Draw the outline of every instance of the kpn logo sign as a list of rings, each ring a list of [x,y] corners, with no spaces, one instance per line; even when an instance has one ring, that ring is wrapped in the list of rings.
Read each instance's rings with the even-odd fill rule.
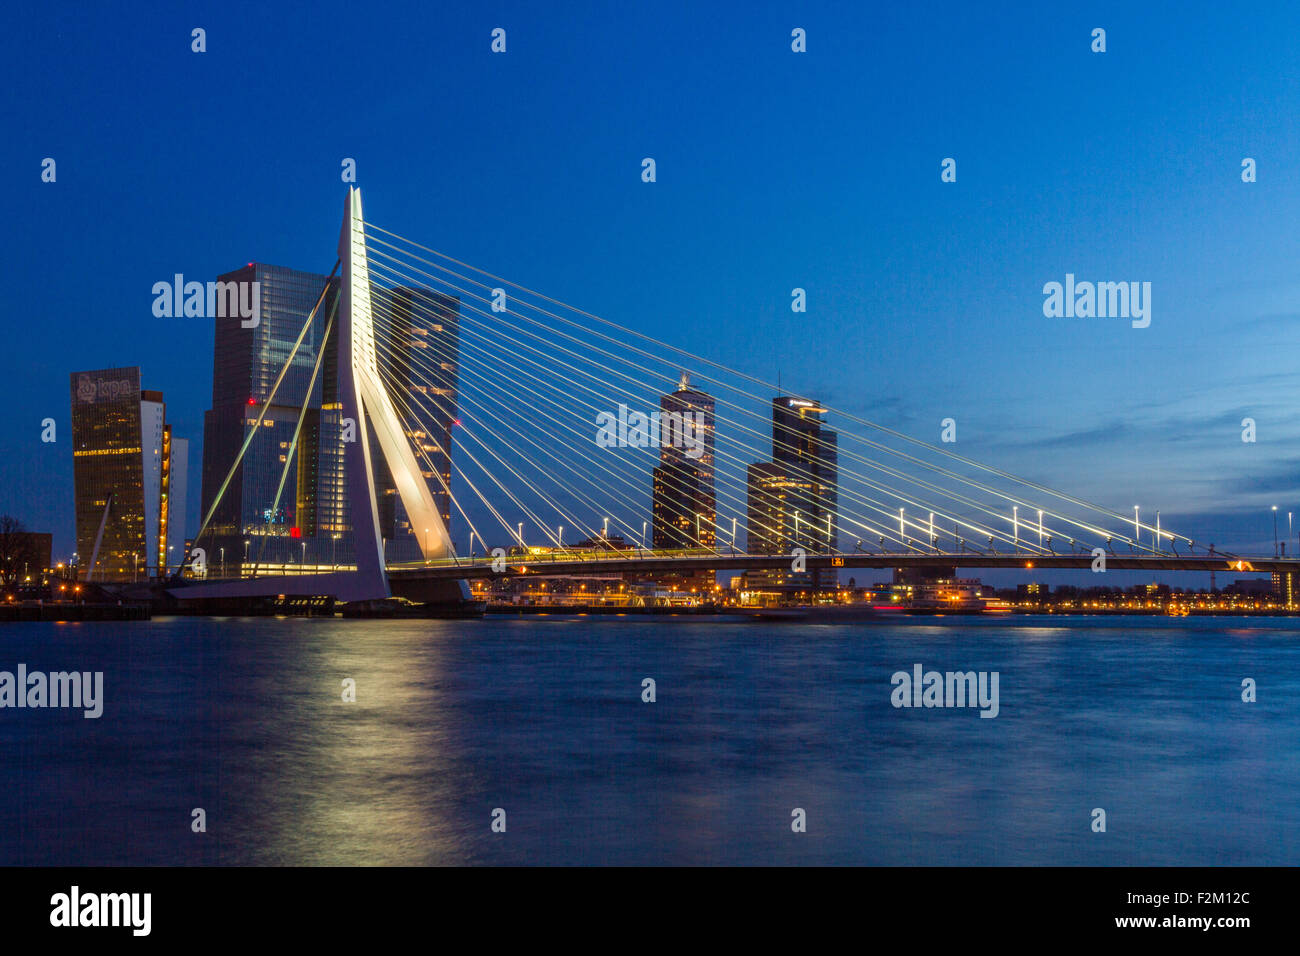
[[[185,281],[183,275],[177,273],[171,282],[161,281],[152,286],[154,316],[160,318],[182,317],[209,318],[240,317],[242,328],[256,328],[260,323],[260,281],[205,282]]]

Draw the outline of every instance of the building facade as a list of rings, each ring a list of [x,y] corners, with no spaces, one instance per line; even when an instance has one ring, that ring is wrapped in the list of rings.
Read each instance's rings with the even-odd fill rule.
[[[751,554],[791,554],[797,547],[809,554],[827,554],[838,550],[838,440],[835,432],[825,427],[823,416],[828,412],[818,402],[784,395],[772,400],[772,461],[750,465],[747,482],[747,548]],[[834,568],[803,571],[781,568],[746,573],[744,586],[753,591],[766,589],[801,592],[834,591],[839,578]]]
[[[313,377],[329,317],[336,306],[338,282],[323,275],[259,263],[253,263],[218,278],[225,283],[258,283],[260,307],[257,324],[247,323],[237,314],[215,317],[212,404],[204,419],[201,512],[205,517],[217,502],[204,535],[194,543],[205,551],[209,572],[224,575],[250,573],[253,565],[268,570],[296,571],[330,562],[331,547],[323,542],[346,528],[342,468],[342,431],[336,403],[327,402],[324,369]],[[325,291],[316,318],[294,350],[308,316]],[[247,447],[234,473],[229,470],[247,441]],[[342,558],[349,561],[348,541]],[[274,391],[274,400],[261,411]]]
[[[660,397],[661,426],[659,462],[652,475],[652,539],[654,549],[714,548],[717,542],[715,474],[715,401],[713,397],[697,389],[690,388],[688,375],[683,373],[678,389]]]
[[[79,564],[88,579],[99,581],[131,581],[156,576],[166,567],[171,479],[171,439],[162,392],[141,390],[138,366],[71,373],[71,396],[76,534]]]

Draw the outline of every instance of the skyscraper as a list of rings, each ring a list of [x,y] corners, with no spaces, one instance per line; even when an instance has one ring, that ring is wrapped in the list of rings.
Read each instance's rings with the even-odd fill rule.
[[[141,390],[138,366],[71,373],[71,394],[76,532],[80,562],[92,580],[133,580],[156,575],[165,564],[168,535],[171,435],[165,420],[165,406],[161,392]]]
[[[208,566],[234,574],[244,563],[290,571],[340,558],[339,541],[328,540],[346,526],[342,473],[341,425],[337,402],[327,401],[325,368],[312,380],[329,317],[335,306],[338,284],[323,275],[259,263],[219,276],[220,282],[258,282],[260,307],[257,324],[247,324],[238,314],[215,318],[212,407],[205,415],[201,499],[203,516],[220,500],[204,535],[196,544],[205,548]],[[294,353],[294,344],[323,291],[327,291],[315,319]],[[229,471],[254,426],[258,428],[233,475]],[[275,397],[257,426],[258,415],[274,388]],[[294,357],[277,389],[275,384],[292,353]],[[350,541],[341,549],[343,561],[348,560]],[[296,446],[293,439],[301,416],[302,422]]]
[[[652,510],[653,528],[653,546],[657,549],[715,547],[717,539],[715,477],[715,401],[713,397],[689,386],[689,376],[684,372],[677,389],[660,397],[661,425],[660,462],[653,472]]]
[[[827,554],[837,549],[838,445],[836,433],[824,427],[822,417],[828,411],[817,402],[783,395],[773,400],[772,462],[755,463],[749,467],[747,495],[747,549],[754,554],[787,554],[800,547],[808,554]],[[797,572],[785,568],[746,574],[747,585],[756,588],[807,589],[828,590],[836,586],[837,574],[833,569]]]
[[[655,549],[715,548],[717,543],[715,476],[715,400],[711,395],[689,386],[689,374],[683,372],[677,389],[660,397],[659,463],[652,471],[652,543]],[[688,572],[660,572],[652,577],[659,585],[687,592],[706,594],[715,589],[716,569],[702,569]]]

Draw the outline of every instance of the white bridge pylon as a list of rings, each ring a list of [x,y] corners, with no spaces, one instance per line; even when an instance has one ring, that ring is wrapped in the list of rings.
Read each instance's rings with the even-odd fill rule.
[[[391,475],[425,559],[430,560],[453,556],[453,545],[412,448],[411,439],[379,374],[361,194],[356,186],[349,188],[337,252],[342,266],[338,313],[339,345],[338,351],[340,396],[344,416],[356,420],[355,440],[345,445],[344,459],[359,576],[386,597],[389,593],[378,514],[371,447],[365,421],[369,417],[380,451]]]

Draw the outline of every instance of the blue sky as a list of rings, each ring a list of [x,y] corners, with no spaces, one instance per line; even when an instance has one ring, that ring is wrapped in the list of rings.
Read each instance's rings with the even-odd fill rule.
[[[147,387],[163,389],[175,432],[194,441],[193,478],[211,385],[211,321],[153,318],[151,286],[177,272],[204,280],[253,259],[328,272],[343,198],[340,159],[355,157],[369,219],[602,316],[931,441],[945,416],[959,420],[959,452],[1117,508],[1160,508],[1175,529],[1245,551],[1271,548],[1271,503],[1300,513],[1297,329],[1300,314],[1300,207],[1300,8],[1283,4],[1234,9],[1211,3],[986,5],[487,3],[349,5],[321,2],[286,12],[265,4],[150,4],[13,12],[0,43],[4,74],[1,154],[10,196],[0,250],[4,264],[5,416],[0,417],[0,507],[72,549],[72,494],[67,373],[75,369],[141,364]],[[1044,318],[1042,286],[1071,272],[1081,279],[1152,282],[1152,325],[1134,330],[1125,320]],[[793,335],[790,289],[808,289],[808,314]],[[507,54],[488,51],[493,27],[507,29]],[[40,443],[40,420],[59,422],[59,442]],[[940,183],[942,158],[957,159],[957,183]],[[190,52],[191,28],[207,30],[207,53]],[[790,52],[792,28],[806,29],[808,53]],[[57,159],[57,183],[41,183],[41,159]],[[1242,443],[1240,420],[1257,419],[1258,442]],[[1107,53],[1090,52],[1092,28],[1107,30]],[[644,156],[656,158],[658,182],[640,182]],[[1241,182],[1242,158],[1256,159],[1258,182]]]

